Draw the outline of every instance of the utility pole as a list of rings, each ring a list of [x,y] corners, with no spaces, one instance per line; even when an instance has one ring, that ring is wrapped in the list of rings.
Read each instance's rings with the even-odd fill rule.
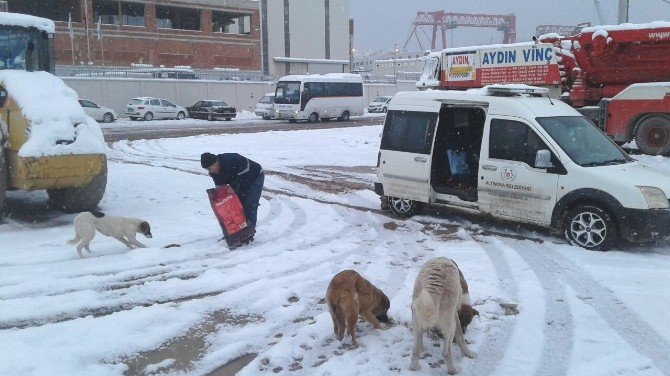
[[[89,27],[88,3],[88,2],[89,1],[85,0],[84,0],[84,4],[85,24],[86,33],[87,47],[87,55],[88,61],[86,62],[90,63],[91,61],[90,48]]]
[[[629,11],[629,0],[619,0],[618,13],[618,22],[619,24],[624,23],[628,23],[629,17],[628,15]]]

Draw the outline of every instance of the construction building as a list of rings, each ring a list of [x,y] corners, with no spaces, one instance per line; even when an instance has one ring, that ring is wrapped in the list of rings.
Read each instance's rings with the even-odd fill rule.
[[[112,66],[128,66],[132,64],[148,64],[159,67],[189,66],[195,68],[233,68],[244,70],[259,71],[261,66],[260,55],[260,18],[258,1],[243,0],[21,0],[8,0],[8,11],[33,15],[55,20],[56,26],[55,48],[57,64],[90,64]]]

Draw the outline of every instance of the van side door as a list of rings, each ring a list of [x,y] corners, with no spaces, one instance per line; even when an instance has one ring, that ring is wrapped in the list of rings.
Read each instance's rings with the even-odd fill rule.
[[[550,224],[552,211],[556,202],[559,173],[554,169],[534,168],[537,150],[549,150],[552,155],[551,159],[557,166],[559,163],[556,154],[543,138],[523,119],[498,115],[487,122],[484,133],[479,172],[479,195],[480,209],[500,218],[509,218],[525,222],[546,225]]]
[[[431,152],[438,116],[438,107],[435,112],[391,110],[387,113],[381,142],[379,160],[379,181],[383,184],[385,196],[414,200],[422,202],[430,202],[432,191],[430,184],[431,162]]]

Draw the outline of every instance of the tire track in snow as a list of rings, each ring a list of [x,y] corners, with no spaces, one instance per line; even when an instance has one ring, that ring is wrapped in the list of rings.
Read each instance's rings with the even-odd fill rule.
[[[545,302],[546,306],[544,318],[545,324],[543,332],[544,336],[541,357],[535,374],[540,375],[556,374],[561,375],[567,374],[574,343],[574,324],[570,304],[567,298],[564,284],[560,277],[560,269],[553,263],[549,262],[544,255],[547,251],[528,241],[517,241],[509,239],[499,239],[505,244],[516,251],[532,269],[539,280],[545,293]]]
[[[226,272],[241,264],[248,264],[252,262],[260,264],[281,265],[281,261],[272,259],[280,258],[287,252],[300,252],[312,255],[311,250],[339,239],[350,231],[338,231],[332,235],[322,239],[313,246],[307,246],[303,243],[299,243],[296,247],[287,246],[288,250],[259,255],[252,252],[241,253],[237,252],[231,253],[223,260],[203,265],[203,259],[195,260],[178,260],[173,263],[177,269],[161,272],[149,278],[144,278],[127,286],[119,286],[114,290],[108,283],[105,289],[99,292],[115,296],[126,296],[126,290],[135,291],[137,287],[149,282],[161,282],[175,278],[186,280],[195,278],[205,270],[216,269]],[[253,283],[268,276],[248,279],[221,289],[190,294],[164,297],[160,299],[144,299],[140,301],[133,300],[131,293],[126,302],[105,307],[106,298],[100,298],[101,305],[71,313],[61,312],[54,316],[35,318],[37,319],[6,321],[0,323],[0,329],[21,328],[40,326],[51,323],[66,321],[90,315],[96,317],[105,316],[123,310],[127,310],[139,306],[168,303],[175,300],[181,301],[206,297],[234,290],[249,283]],[[313,266],[342,257],[343,253],[335,253],[327,257],[319,259],[312,257],[304,257],[304,259],[315,260],[309,263],[303,263],[303,266],[282,271],[278,274],[288,274],[307,266]],[[344,253],[349,255],[370,245],[366,244]],[[352,220],[356,217],[348,213],[346,220]],[[90,290],[90,284],[83,290]],[[298,241],[302,242],[303,238],[299,237]],[[344,209],[339,213],[347,213]],[[304,210],[298,210],[305,215]],[[361,243],[373,242],[369,240]],[[261,246],[265,242],[257,244]],[[284,241],[288,240],[285,236]]]
[[[554,252],[547,252],[542,254],[549,269],[562,270],[562,279],[581,296],[589,298],[580,300],[589,305],[607,322],[610,327],[634,349],[643,356],[648,357],[663,374],[670,375],[670,344],[664,337],[660,335],[636,313],[617,297],[615,293],[604,287],[586,272],[573,262]]]
[[[502,364],[505,357],[505,350],[510,345],[515,326],[519,324],[515,318],[510,320],[498,320],[498,326],[500,330],[500,335],[496,336],[485,336],[486,341],[477,350],[478,358],[472,361],[463,364],[466,372],[475,375],[491,375]],[[491,261],[497,277],[500,289],[506,299],[513,301],[518,302],[518,287],[515,283],[515,279],[512,269],[503,255],[504,250],[497,246],[495,242],[491,242],[491,237],[486,236],[482,237],[475,234],[471,234],[472,239],[478,242]]]

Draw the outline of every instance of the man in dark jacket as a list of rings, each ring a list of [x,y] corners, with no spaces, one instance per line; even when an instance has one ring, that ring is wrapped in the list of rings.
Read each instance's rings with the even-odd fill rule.
[[[244,209],[245,215],[249,224],[255,227],[257,219],[257,211],[264,182],[264,173],[262,167],[257,163],[236,153],[225,153],[217,155],[210,153],[203,153],[201,156],[201,166],[208,171],[216,186],[228,184],[234,189],[240,200]]]

